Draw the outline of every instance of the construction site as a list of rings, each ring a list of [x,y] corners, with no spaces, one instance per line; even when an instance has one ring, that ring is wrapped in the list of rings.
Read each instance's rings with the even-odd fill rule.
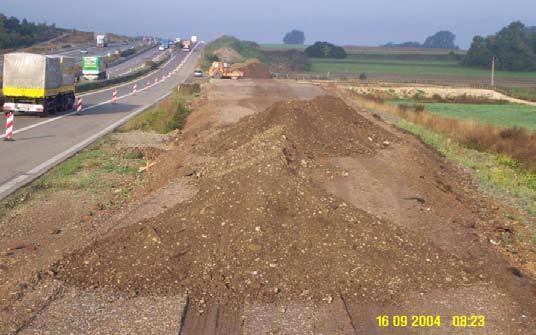
[[[139,134],[138,149],[150,153],[155,163],[146,173],[144,184],[131,186],[133,197],[119,206],[101,205],[115,199],[113,194],[93,195],[65,189],[50,196],[35,196],[3,211],[1,243],[9,247],[2,254],[2,334],[60,333],[66,327],[78,333],[111,334],[336,334],[427,334],[434,332],[458,334],[530,334],[534,326],[534,262],[525,260],[521,243],[516,258],[508,258],[492,241],[500,234],[510,234],[518,229],[516,221],[505,219],[502,206],[480,193],[468,174],[416,139],[356,105],[337,87],[268,79],[215,80],[204,84],[184,129],[160,139]],[[381,315],[442,316],[441,324],[408,328],[378,327],[376,318]],[[458,328],[451,325],[454,316],[485,315],[486,327]],[[48,207],[45,216],[39,208]]]
[[[88,53],[84,42],[61,55],[8,53],[3,57],[6,134],[2,135],[0,181],[0,335],[61,334],[287,335],[523,335],[536,334],[536,122],[530,88],[523,97],[517,87],[507,89],[410,82],[404,80],[383,81],[379,73],[370,81],[365,73],[354,72],[354,77],[313,74],[313,69],[337,69],[348,65],[344,48],[325,42],[279,50],[224,35],[207,44],[196,36],[164,38],[146,45],[148,37],[139,38],[124,58],[121,44],[113,45],[122,59],[108,68],[105,56],[98,53],[109,47],[106,35],[98,34],[92,56],[66,57],[67,53]],[[354,50],[353,66],[377,68],[393,62],[402,68],[417,66],[442,70],[465,55],[456,48],[419,54],[416,60],[400,54],[391,42],[388,56],[366,48],[366,56]],[[80,66],[85,82],[80,84],[73,69]],[[512,80],[530,81],[529,75],[516,73]],[[305,50],[316,47],[320,57],[307,56]]]

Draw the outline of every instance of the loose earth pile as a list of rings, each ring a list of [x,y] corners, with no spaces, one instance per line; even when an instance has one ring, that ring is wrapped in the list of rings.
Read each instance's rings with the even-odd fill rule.
[[[118,230],[107,238],[65,259],[57,266],[58,276],[67,282],[86,289],[97,288],[136,294],[178,294],[188,290],[192,298],[201,303],[215,300],[226,303],[249,301],[269,302],[294,299],[330,300],[340,294],[366,301],[392,301],[413,293],[465,284],[475,279],[455,260],[420,238],[331,196],[308,177],[315,160],[322,157],[371,155],[385,147],[383,143],[397,141],[393,136],[362,117],[337,98],[326,96],[309,101],[292,101],[276,103],[266,110],[225,129],[198,146],[198,153],[210,157],[209,162],[198,168],[197,186],[199,191],[190,201],[177,205],[155,218]]]
[[[271,73],[266,65],[258,62],[253,62],[248,64],[242,69],[244,72],[244,77],[246,78],[267,79],[271,79],[272,77]]]

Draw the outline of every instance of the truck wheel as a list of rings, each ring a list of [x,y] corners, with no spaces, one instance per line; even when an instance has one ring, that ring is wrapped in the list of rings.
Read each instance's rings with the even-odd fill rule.
[[[218,79],[222,79],[223,76],[222,73],[219,72],[215,74],[215,78]]]

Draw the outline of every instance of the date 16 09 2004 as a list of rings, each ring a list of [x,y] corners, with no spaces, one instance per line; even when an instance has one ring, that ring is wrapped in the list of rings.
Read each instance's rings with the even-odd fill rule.
[[[393,327],[441,327],[443,321],[441,316],[437,315],[390,315],[392,316],[385,315],[381,315],[376,317],[378,327],[382,328]],[[484,327],[486,322],[485,316],[481,315],[455,315],[448,318],[445,324],[451,327],[460,328],[469,328]]]

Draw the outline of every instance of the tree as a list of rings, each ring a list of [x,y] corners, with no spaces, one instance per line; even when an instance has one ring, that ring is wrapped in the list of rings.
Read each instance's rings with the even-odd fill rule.
[[[455,45],[454,40],[455,42],[456,36],[449,31],[440,31],[435,34],[427,38],[423,44],[416,42],[411,41],[407,42],[399,43],[390,42],[382,46],[385,47],[389,47],[412,48],[430,48],[453,49],[459,49],[459,47]]]
[[[458,49],[454,42],[456,38],[456,35],[449,31],[440,31],[435,34],[427,38],[424,43],[422,47],[429,48],[452,49]]]
[[[327,42],[315,42],[313,45],[305,49],[305,54],[310,57],[317,58],[335,58],[339,59],[346,58],[347,56],[346,52],[343,48]]]
[[[8,17],[0,13],[0,49],[7,49],[28,46],[60,35],[62,31],[60,29],[56,29],[54,25],[39,24],[39,25],[29,22],[25,19],[21,21],[14,17]]]
[[[463,61],[463,65],[478,67],[489,67],[493,57],[497,57],[497,69],[501,70],[520,71],[532,71],[536,70],[536,32],[532,29],[526,27],[520,22],[513,22],[508,26],[503,28],[496,34],[484,38],[480,36],[475,37],[467,54]]]
[[[292,31],[286,34],[283,39],[284,44],[297,45],[303,45],[305,42],[305,33],[299,30],[292,30]]]

